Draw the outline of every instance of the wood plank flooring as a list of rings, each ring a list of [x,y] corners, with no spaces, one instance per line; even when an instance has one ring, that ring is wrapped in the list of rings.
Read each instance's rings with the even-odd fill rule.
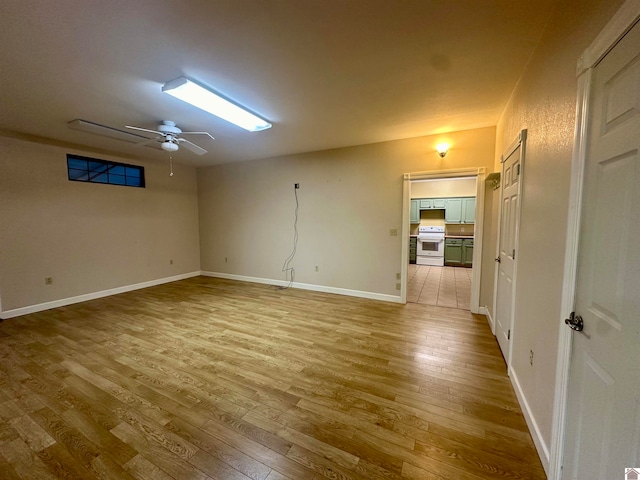
[[[232,480],[411,479],[546,479],[505,371],[505,366],[485,318],[464,311],[417,304],[403,305],[202,277],[190,279],[0,322],[0,479],[228,479]]]
[[[441,267],[411,264],[408,270],[407,302],[469,310],[470,306],[472,268],[442,266]]]

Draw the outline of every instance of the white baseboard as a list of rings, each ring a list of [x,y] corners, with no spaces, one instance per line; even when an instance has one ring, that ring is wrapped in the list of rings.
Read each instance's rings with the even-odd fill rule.
[[[480,307],[480,311],[479,313],[483,314],[487,317],[491,331],[494,335],[495,337],[495,325],[494,320],[491,315],[491,313],[488,306],[483,306],[485,307]]]
[[[539,428],[532,413],[523,391],[518,380],[517,374],[512,366],[509,375],[519,403],[524,415],[527,424],[542,464],[546,474],[549,475],[550,455],[550,451],[542,436]]]
[[[377,300],[395,303],[403,303],[400,296],[395,296],[370,292],[318,285],[294,282],[290,287],[319,292],[336,294]],[[216,272],[201,271],[201,275],[206,276],[255,283],[283,286],[289,285],[288,281],[263,278]]]
[[[7,319],[19,316],[38,312],[82,302],[105,297],[140,289],[193,277],[201,275],[199,271],[182,274],[149,281],[115,288],[67,298],[38,304],[0,312],[0,319]]]

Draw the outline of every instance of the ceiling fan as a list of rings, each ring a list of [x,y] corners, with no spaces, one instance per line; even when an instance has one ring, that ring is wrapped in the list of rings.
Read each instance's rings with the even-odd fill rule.
[[[161,143],[161,149],[172,153],[178,151],[180,144],[195,154],[200,155],[207,153],[208,151],[184,138],[181,135],[206,135],[213,140],[214,138],[209,132],[184,132],[172,121],[164,120],[158,125],[157,130],[153,130],[127,125],[126,128],[155,134],[156,137],[146,142],[143,142],[137,145],[145,145],[156,141]]]

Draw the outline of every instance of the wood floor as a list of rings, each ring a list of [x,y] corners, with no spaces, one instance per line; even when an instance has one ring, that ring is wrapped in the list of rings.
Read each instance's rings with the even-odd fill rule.
[[[258,480],[385,479],[470,480],[477,479],[545,479],[544,474],[505,371],[504,364],[485,318],[464,311],[416,304],[403,305],[202,277],[190,279],[0,322],[0,479],[47,479],[253,479]]]
[[[410,264],[408,271],[407,302],[469,310],[470,306],[472,268],[442,266],[441,267]]]

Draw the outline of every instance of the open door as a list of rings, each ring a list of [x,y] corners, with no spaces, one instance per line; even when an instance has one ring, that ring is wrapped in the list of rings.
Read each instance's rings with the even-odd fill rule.
[[[513,322],[515,298],[515,287],[517,266],[516,262],[520,212],[520,201],[522,185],[524,143],[527,131],[523,130],[517,140],[507,151],[502,158],[501,188],[499,216],[499,227],[497,256],[495,260],[497,265],[495,296],[495,334],[506,363],[510,365],[511,346],[513,333]]]

